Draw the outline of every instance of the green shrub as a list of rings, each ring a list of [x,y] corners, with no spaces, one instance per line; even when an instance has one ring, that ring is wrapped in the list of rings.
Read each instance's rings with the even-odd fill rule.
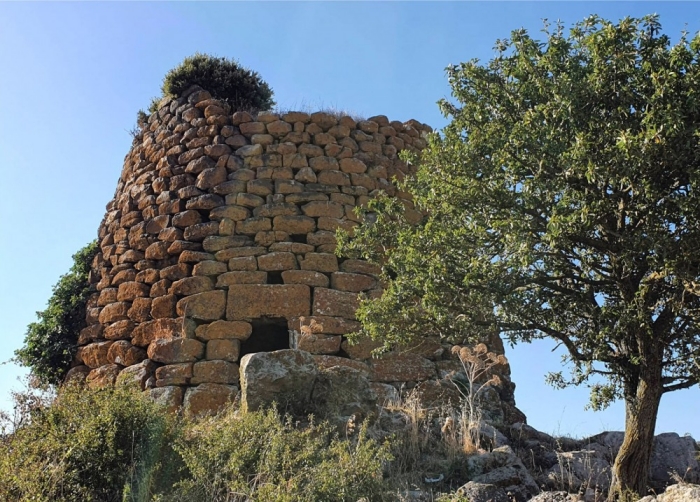
[[[191,423],[187,426],[176,447],[188,469],[188,477],[176,486],[176,498],[171,500],[295,502],[312,501],[355,501],[362,497],[375,501],[383,500],[386,487],[382,478],[382,464],[391,459],[387,445],[381,445],[368,438],[364,427],[356,441],[338,439],[327,424],[296,427],[288,417],[284,422],[275,410],[237,415],[230,410],[225,414]]]
[[[59,384],[72,363],[77,347],[77,340],[80,330],[85,327],[86,302],[91,290],[88,280],[91,263],[99,248],[97,241],[93,241],[73,255],[74,263],[69,272],[61,277],[53,289],[53,293],[45,310],[37,313],[39,321],[29,324],[24,346],[15,352],[17,360],[22,364],[30,368],[32,373],[44,384]]]
[[[138,392],[123,388],[91,390],[75,386],[66,386],[51,405],[40,410],[34,410],[30,421],[4,439],[0,452],[0,500],[25,501],[97,501],[101,502],[149,500],[148,495],[159,490],[156,481],[167,482],[167,467],[178,466],[169,448],[175,428],[173,418]]]
[[[179,96],[193,85],[198,85],[211,93],[213,97],[228,101],[235,110],[250,110],[261,111],[268,110],[275,104],[272,98],[273,93],[267,83],[261,79],[258,74],[239,65],[236,61],[221,57],[216,57],[205,54],[197,53],[192,56],[185,58],[182,63],[168,72],[163,80],[162,91],[164,96]]]

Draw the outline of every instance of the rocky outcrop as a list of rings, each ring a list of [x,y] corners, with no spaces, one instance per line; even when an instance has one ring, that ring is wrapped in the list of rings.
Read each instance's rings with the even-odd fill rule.
[[[612,465],[624,438],[624,432],[606,432],[580,440],[568,438],[555,438],[524,424],[513,424],[508,431],[511,445],[534,475],[537,482],[544,490],[564,490],[574,493],[590,493],[589,498],[595,498],[593,493],[607,493],[612,477]],[[675,433],[663,433],[655,437],[651,463],[650,486],[659,493],[679,478],[691,483],[697,483],[700,478],[700,465],[697,460],[698,448],[694,439],[688,436],[682,437]]]
[[[296,350],[280,350],[272,352],[255,353],[244,356],[241,362],[241,402],[243,411],[254,411],[275,403],[284,410],[300,413],[309,408],[313,387],[318,375],[318,369],[312,356],[307,352]]]
[[[700,502],[700,486],[693,484],[682,483],[680,484],[675,484],[667,487],[664,493],[657,495],[653,495],[647,496],[639,500],[639,502]]]

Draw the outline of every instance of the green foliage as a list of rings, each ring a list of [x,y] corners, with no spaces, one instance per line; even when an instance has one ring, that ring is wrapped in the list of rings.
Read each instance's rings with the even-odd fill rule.
[[[377,214],[376,222],[362,226],[355,240],[342,242],[342,252],[361,255],[383,263],[389,284],[381,301],[365,302],[360,313],[367,332],[377,338],[388,328],[390,342],[404,331],[415,334],[426,331],[420,319],[427,319],[429,330],[444,335],[467,336],[475,330],[496,327],[515,340],[550,336],[563,343],[576,366],[573,383],[579,383],[598,370],[590,364],[599,361],[613,373],[613,384],[633,374],[653,353],[663,358],[665,391],[697,383],[698,323],[700,260],[695,250],[700,244],[700,201],[694,185],[700,180],[700,98],[698,94],[700,37],[671,47],[667,36],[656,36],[660,28],[656,17],[622,20],[619,26],[594,17],[576,25],[568,37],[559,26],[543,44],[519,30],[497,45],[498,55],[485,66],[473,61],[447,69],[456,103],[442,101],[439,106],[452,120],[441,136],[433,135],[415,177],[407,179],[404,188],[414,194],[414,204],[430,213],[420,225],[412,226],[402,218],[403,205],[386,197],[372,202],[367,210]]]
[[[434,135],[422,155],[417,174],[402,187],[413,194],[416,206],[430,214],[416,227],[407,223],[398,202],[380,198],[368,207],[377,217],[356,232],[357,240],[343,242],[343,253],[361,255],[383,264],[389,285],[380,301],[364,301],[360,313],[365,333],[392,343],[408,334],[431,332],[444,336],[465,337],[496,328],[514,341],[551,337],[567,350],[574,369],[570,378],[552,375],[558,385],[585,383],[593,374],[606,384],[593,380],[593,406],[602,407],[618,396],[626,398],[628,418],[652,435],[661,394],[698,384],[700,349],[700,225],[700,93],[700,36],[688,41],[684,34],[675,46],[661,32],[657,16],[624,20],[615,24],[593,16],[575,25],[568,34],[561,26],[545,27],[547,41],[539,42],[520,29],[496,44],[496,57],[484,65],[475,60],[447,68],[453,99],[440,101],[440,108],[451,121],[441,135]],[[629,434],[619,459],[645,458],[652,440]],[[647,469],[636,465],[637,479],[622,482],[640,494]],[[626,447],[638,449],[628,456]]]
[[[385,500],[387,487],[382,475],[383,465],[391,459],[390,446],[370,439],[364,426],[353,438],[341,440],[328,424],[294,424],[273,410],[242,414],[230,408],[215,416],[187,418],[170,414],[133,388],[90,389],[69,384],[62,388],[57,397],[50,399],[29,393],[15,397],[19,403],[31,400],[31,405],[22,407],[26,416],[14,418],[14,431],[8,432],[0,415],[0,501],[54,501],[137,502],[150,500],[204,502],[234,500],[296,502],[323,500],[354,502],[362,497],[375,501]]]
[[[168,72],[163,80],[162,91],[164,96],[179,96],[193,85],[198,85],[211,93],[213,97],[228,101],[232,106],[234,110],[250,110],[263,111],[268,110],[275,104],[272,98],[273,93],[268,84],[259,77],[258,73],[247,69],[239,65],[235,60],[198,53],[192,56],[185,58],[182,63]]]
[[[122,388],[93,390],[69,386],[62,390],[57,399],[49,406],[33,410],[31,420],[0,442],[0,499],[18,501],[93,501],[100,502],[119,501],[132,499],[129,494],[142,494],[159,489],[154,480],[167,481],[162,464],[170,465],[173,461],[170,445],[174,432],[173,419],[158,406],[142,397],[141,393]]]
[[[16,358],[22,364],[29,367],[34,375],[45,384],[59,384],[69,368],[76,352],[78,335],[81,329],[85,327],[86,302],[91,290],[88,279],[91,263],[99,248],[97,242],[93,241],[73,255],[74,263],[69,272],[61,277],[53,289],[53,293],[45,310],[37,313],[39,321],[29,324],[24,346],[16,351]]]
[[[327,424],[300,426],[293,424],[288,417],[284,422],[275,410],[238,415],[231,411],[225,414],[191,423],[176,446],[188,470],[188,477],[176,486],[177,500],[235,500],[295,502],[323,500],[328,501],[355,501],[365,496],[372,500],[383,500],[385,487],[382,478],[382,463],[390,460],[387,446],[378,444],[367,436],[366,429],[362,429],[357,440],[339,440]]]

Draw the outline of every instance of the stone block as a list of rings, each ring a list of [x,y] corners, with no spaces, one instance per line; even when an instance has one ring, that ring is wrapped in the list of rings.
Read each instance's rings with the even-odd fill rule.
[[[371,360],[370,364],[373,371],[373,380],[379,382],[395,382],[418,381],[433,379],[437,377],[437,375],[435,363],[419,355],[411,354],[405,354],[394,356],[386,356],[379,359],[375,359]]]
[[[258,318],[263,316],[288,318],[308,315],[310,310],[310,288],[305,285],[241,285],[236,288],[236,294],[230,294],[226,312],[227,320],[240,320]]]
[[[287,134],[292,131],[292,125],[285,121],[279,120],[267,124],[267,132],[277,138],[283,137]]]
[[[205,356],[207,360],[222,360],[234,362],[239,360],[240,346],[241,343],[239,339],[231,338],[227,338],[225,339],[213,339],[208,341],[206,345],[206,354]]]
[[[339,161],[340,169],[342,172],[349,173],[363,173],[367,171],[367,165],[362,161],[358,159],[354,158],[344,158]]]
[[[260,217],[252,217],[245,220],[237,222],[236,227],[236,231],[238,234],[249,235],[253,235],[259,232],[272,230],[272,222],[270,218]]]
[[[336,255],[328,253],[307,253],[302,261],[300,259],[300,265],[302,270],[308,270],[329,273],[338,271],[338,260]]]
[[[122,368],[120,365],[114,364],[108,364],[92,370],[86,377],[86,385],[90,388],[96,388],[109,387],[114,385],[119,374]]]
[[[340,266],[340,270],[344,272],[353,273],[357,273],[369,275],[373,275],[377,276],[381,273],[381,269],[378,265],[367,262],[363,260],[347,259]]]
[[[350,234],[350,236],[354,235],[354,229],[357,225],[357,222],[345,219],[332,218],[328,217],[318,217],[318,229],[327,231],[335,233],[338,228],[344,230]]]
[[[238,390],[237,386],[212,383],[203,383],[195,387],[188,388],[185,394],[183,405],[186,414],[193,416],[199,416],[215,414],[221,411],[228,405],[233,402],[238,394]]]
[[[281,273],[284,284],[305,284],[309,286],[327,288],[330,282],[328,277],[320,272],[305,270],[288,270]]]
[[[132,332],[132,344],[143,347],[148,346],[153,340],[160,339],[168,339],[177,338],[182,336],[182,319],[162,318],[137,325]]]
[[[192,275],[195,276],[217,276],[227,271],[228,269],[227,265],[228,264],[212,260],[205,261],[199,262],[194,265]]]
[[[105,306],[100,312],[98,317],[100,324],[107,324],[123,320],[128,320],[128,312],[131,305],[126,302],[116,302]]]
[[[221,290],[216,290],[195,294],[184,298],[179,301],[176,308],[178,315],[195,319],[212,321],[222,318],[226,309],[226,292]]]
[[[287,252],[273,252],[265,255],[262,255],[257,258],[259,270],[266,271],[280,271],[297,269],[298,268],[296,256],[294,254]]]
[[[174,281],[190,276],[191,270],[191,266],[185,263],[178,263],[178,264],[166,267],[160,270],[159,274],[161,279],[167,279],[171,281]]]
[[[105,341],[103,342],[98,342],[90,344],[80,348],[78,353],[84,364],[91,368],[98,368],[109,363],[108,356],[109,349],[113,343],[112,341]]]
[[[231,271],[257,271],[257,259],[253,256],[247,256],[245,257],[231,258],[228,262],[228,269]]]
[[[78,345],[84,345],[90,342],[98,339],[103,337],[103,326],[99,324],[93,324],[81,330],[78,339]],[[119,321],[122,322],[129,322],[127,321]]]
[[[307,234],[307,233],[315,231],[316,227],[316,219],[305,216],[292,216],[282,215],[274,218],[273,221],[273,229],[276,231],[281,231],[289,233],[291,235]]]
[[[151,315],[150,314],[152,306],[152,298],[136,298],[132,303],[132,305],[128,312],[128,315],[131,320],[135,322],[145,322],[151,319]]]
[[[269,247],[269,251],[272,252],[282,251],[283,252],[290,252],[296,254],[303,254],[308,253],[314,251],[315,247],[304,243],[298,242],[291,242],[287,241],[285,242],[277,242],[273,244]]]
[[[350,179],[349,175],[341,171],[333,170],[323,170],[318,173],[317,177],[318,183],[328,185],[334,185],[347,186],[351,185]]]
[[[224,205],[211,210],[209,216],[211,220],[221,220],[225,218],[234,221],[241,221],[250,217],[250,210],[245,207],[234,205]]]
[[[210,360],[194,363],[192,377],[190,381],[191,385],[198,385],[204,383],[233,384],[238,383],[239,377],[239,366],[232,362],[221,360]]]
[[[190,263],[196,263],[200,262],[214,259],[214,255],[210,253],[198,251],[188,250],[183,250],[178,258],[179,263],[183,264]]]
[[[177,303],[177,297],[173,294],[170,294],[152,299],[151,312],[151,316],[153,319],[172,318],[176,316],[175,308]]]
[[[192,362],[202,358],[204,354],[204,344],[198,340],[181,338],[173,339],[157,339],[150,343],[148,347],[148,356],[151,360],[167,364],[187,362]]]
[[[106,288],[101,290],[98,297],[97,302],[97,306],[105,306],[117,302],[118,288]]]
[[[339,170],[339,165],[338,160],[333,157],[327,156],[321,156],[309,159],[309,165],[313,170],[318,171]]]
[[[138,363],[123,369],[117,377],[115,385],[120,386],[132,386],[142,390],[146,389],[148,382],[153,376],[156,366],[154,362],[148,359],[146,359]]]
[[[359,305],[359,299],[356,293],[345,292],[322,288],[315,288],[314,292],[313,307],[313,314],[351,319],[355,319],[355,313]]]
[[[336,245],[336,240],[334,232],[326,231],[319,231],[312,233],[307,234],[307,242],[309,245],[316,246],[323,245],[327,244]]]
[[[250,238],[245,236],[235,235],[229,236],[209,236],[202,242],[204,250],[211,253],[215,253],[222,250],[230,248],[236,248],[246,246],[250,244]]]
[[[359,292],[366,291],[374,288],[378,285],[376,279],[370,276],[360,274],[341,272],[334,272],[331,276],[331,287],[338,290],[358,293]]]
[[[203,276],[197,277],[189,277],[175,281],[169,289],[169,293],[178,295],[187,296],[205,292],[214,289],[214,284],[211,278]]]
[[[303,351],[286,349],[270,352],[264,352],[248,354],[242,358],[240,365],[241,391],[241,403],[243,411],[254,411],[263,407],[268,406],[275,402],[283,409],[289,406],[295,409],[302,408],[308,404],[314,383],[318,374],[318,369],[311,355]]]
[[[145,350],[134,346],[128,341],[124,340],[120,340],[113,343],[109,348],[107,356],[107,359],[109,363],[119,364],[123,366],[131,366],[140,362],[146,359],[147,355]]]
[[[302,332],[294,334],[295,340],[294,347],[312,354],[323,354],[330,355],[339,353],[342,337],[338,335],[328,335],[317,333],[308,333]]]
[[[135,325],[131,320],[121,320],[123,321],[118,321],[110,325],[104,327],[102,334],[103,337],[108,340],[115,340],[126,339],[130,338]]]
[[[117,301],[124,302],[132,301],[136,298],[141,297],[147,297],[151,288],[145,284],[137,282],[125,282],[119,285],[117,297]]]
[[[195,242],[203,241],[206,237],[216,235],[218,232],[218,223],[214,221],[203,223],[201,223],[187,227],[184,231],[184,239],[188,241]]]
[[[247,340],[252,333],[252,327],[250,323],[239,321],[225,321],[219,320],[211,323],[201,325],[196,328],[196,336],[201,340],[207,341],[221,339],[235,339],[243,341]]]
[[[175,414],[182,404],[184,393],[183,388],[176,386],[163,387],[153,388],[146,391],[149,398],[164,408],[167,412]]]
[[[267,281],[267,272],[261,271],[233,271],[218,275],[216,287],[218,288],[234,286],[240,284],[265,284]]]
[[[317,217],[324,216],[336,218],[342,218],[345,213],[343,206],[334,202],[326,201],[311,201],[301,207],[302,211],[306,216],[313,217]]]
[[[156,384],[157,387],[163,387],[173,385],[186,385],[190,383],[190,380],[193,374],[193,363],[187,363],[171,364],[159,367],[155,370]]]

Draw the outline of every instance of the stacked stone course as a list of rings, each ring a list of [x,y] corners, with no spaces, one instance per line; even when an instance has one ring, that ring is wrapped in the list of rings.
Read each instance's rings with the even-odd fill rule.
[[[88,304],[87,327],[80,333],[77,360],[70,376],[83,375],[91,386],[133,381],[173,409],[182,405],[196,411],[213,410],[238,394],[240,353],[252,336],[265,345],[265,326],[285,324],[290,346],[313,354],[319,367],[348,366],[367,374],[379,395],[390,396],[399,386],[428,380],[435,384],[449,372],[460,369],[449,347],[428,339],[382,359],[371,359],[372,342],[349,345],[344,335],[359,328],[355,318],[359,292],[374,298],[382,293],[377,269],[365,261],[337,258],[335,232],[340,228],[351,233],[360,220],[353,209],[366,204],[379,190],[400,198],[411,220],[421,220],[408,195],[397,190],[391,179],[404,177],[410,170],[397,156],[401,150],[420,152],[426,145],[427,126],[412,120],[402,124],[380,115],[363,120],[321,112],[258,113],[232,112],[227,104],[212,98],[207,91],[195,87],[179,99],[165,99],[135,140],[99,231],[101,251],[94,261],[91,277],[97,291]],[[510,382],[503,390],[513,401]],[[490,350],[504,351],[496,340]],[[501,372],[507,380],[507,364]]]

